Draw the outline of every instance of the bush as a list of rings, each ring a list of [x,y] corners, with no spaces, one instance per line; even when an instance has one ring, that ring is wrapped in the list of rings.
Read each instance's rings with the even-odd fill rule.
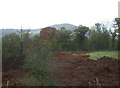
[[[20,39],[19,35],[15,34],[17,33],[11,33],[13,34],[5,35],[2,39],[2,57],[3,59],[8,58],[20,57]]]
[[[51,62],[50,58],[54,57],[53,56],[51,50],[52,52],[51,46],[50,48],[50,43],[48,41],[44,40],[40,40],[36,37],[34,37],[33,42],[34,42],[33,46],[35,47],[33,48],[32,48],[30,52],[28,52],[26,58],[25,57],[25,62],[23,68],[26,70],[30,70],[30,77],[28,77],[25,79],[30,81],[26,81],[25,84],[28,85],[29,85],[29,83],[33,82],[32,85],[32,86],[36,86],[36,85],[40,86],[44,86],[49,84],[49,85],[53,84],[52,81],[48,80],[51,78],[47,75],[50,75],[51,72],[49,68],[49,65]],[[23,80],[25,80],[24,78]]]

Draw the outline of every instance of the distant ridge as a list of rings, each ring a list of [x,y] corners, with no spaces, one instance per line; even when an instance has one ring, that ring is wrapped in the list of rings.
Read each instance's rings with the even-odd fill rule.
[[[67,31],[68,30],[71,30],[73,33],[74,29],[77,29],[79,27],[72,24],[64,23],[62,24],[58,24],[47,26],[48,27],[55,27],[58,31],[61,27],[65,27]],[[16,31],[20,31],[20,29],[2,29],[2,36],[4,36],[8,34],[15,33],[19,33]],[[37,28],[39,29],[22,29],[25,30],[30,30],[31,35],[38,34],[39,34],[42,28]]]
[[[59,30],[61,27],[65,27],[67,31],[68,30],[75,31],[73,30],[78,28],[79,27],[71,24],[65,23],[61,24],[57,24],[49,26],[50,27],[54,27]]]

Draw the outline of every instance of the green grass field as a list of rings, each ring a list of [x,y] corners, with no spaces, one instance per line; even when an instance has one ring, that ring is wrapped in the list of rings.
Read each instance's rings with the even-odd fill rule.
[[[98,51],[96,52],[88,53],[85,55],[90,55],[90,59],[94,60],[98,60],[96,59],[100,58],[104,56],[108,56],[109,57],[118,59],[118,51]]]

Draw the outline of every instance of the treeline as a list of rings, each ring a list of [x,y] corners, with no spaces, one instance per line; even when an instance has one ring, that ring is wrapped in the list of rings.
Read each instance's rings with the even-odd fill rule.
[[[108,30],[107,26],[104,24],[97,23],[91,28],[84,26],[80,25],[77,29],[74,30],[74,32],[70,31],[70,30],[63,27],[61,27],[61,29],[57,31],[58,37],[56,40],[41,40],[39,39],[39,35],[36,35],[32,38],[28,36],[30,36],[29,31],[20,30],[17,34],[15,33],[9,34],[2,37],[2,54],[3,58],[5,58],[20,57],[23,53],[23,56],[25,56],[27,51],[28,52],[31,51],[31,48],[35,48],[37,47],[32,45],[36,45],[34,43],[38,42],[42,42],[40,43],[47,41],[50,46],[52,51],[80,51],[95,50],[93,51],[100,50],[114,50],[118,49],[118,44],[119,46],[118,39],[118,29],[119,23],[117,17],[114,21],[114,30]],[[38,39],[37,40],[37,41],[34,40]]]
[[[113,30],[108,30],[107,26],[103,24],[97,23],[93,26],[95,27],[90,28],[85,26],[80,25],[77,29],[75,29],[73,33],[72,31],[65,29],[63,26],[58,32],[58,39],[56,40],[52,40],[54,51],[56,49],[62,51],[86,51],[90,50],[88,51],[95,50],[93,51],[102,50],[114,50],[118,49],[118,34],[117,29]]]

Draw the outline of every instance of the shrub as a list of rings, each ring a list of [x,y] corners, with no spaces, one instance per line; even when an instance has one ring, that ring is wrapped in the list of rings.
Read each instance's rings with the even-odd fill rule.
[[[26,55],[25,62],[23,68],[27,70],[30,70],[30,77],[28,77],[25,79],[30,81],[26,81],[25,84],[29,85],[29,83],[31,83],[33,81],[32,85],[34,86],[38,85],[39,86],[45,86],[46,84],[49,85],[47,84],[51,85],[51,84],[53,85],[52,81],[48,80],[51,78],[49,77],[51,72],[49,68],[49,64],[51,63],[50,57],[51,59],[53,55],[52,54],[51,50],[52,50],[50,46],[50,43],[48,41],[44,40],[39,40],[36,36],[33,40],[34,44],[33,43],[34,49],[33,47],[29,53],[28,51],[27,57]],[[25,80],[24,78],[23,80]]]
[[[19,35],[15,34],[17,33],[11,33],[13,34],[5,35],[2,39],[2,54],[3,60],[5,58],[9,58],[20,57],[20,39]]]

